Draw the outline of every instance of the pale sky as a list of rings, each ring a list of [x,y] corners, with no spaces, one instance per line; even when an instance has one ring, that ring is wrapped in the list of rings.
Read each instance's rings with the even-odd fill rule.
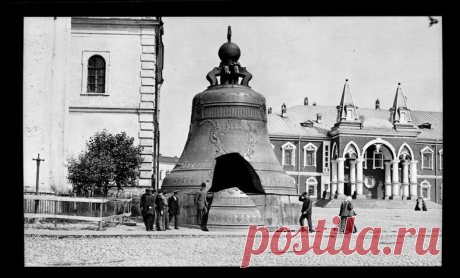
[[[344,83],[347,78],[356,106],[364,108],[374,108],[376,98],[380,100],[381,109],[389,109],[392,105],[399,81],[407,100],[408,108],[412,110],[442,111],[442,17],[433,17],[440,22],[429,27],[429,17],[417,17],[163,17],[165,56],[163,76],[165,81],[161,88],[160,107],[160,154],[167,156],[180,156],[184,148],[190,122],[192,100],[195,95],[207,89],[209,83],[206,79],[207,73],[219,65],[218,49],[227,41],[227,28],[231,25],[232,33],[231,41],[239,46],[242,54],[238,62],[254,76],[248,85],[255,91],[265,96],[268,107],[272,107],[273,112],[281,110],[283,101],[288,108],[297,105],[303,105],[304,98],[308,96],[310,105],[315,102],[320,106],[335,106],[339,104]]]

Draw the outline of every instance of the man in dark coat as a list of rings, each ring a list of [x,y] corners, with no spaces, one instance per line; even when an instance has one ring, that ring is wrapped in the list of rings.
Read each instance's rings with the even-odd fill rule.
[[[425,203],[423,199],[424,198],[421,199],[422,205],[422,209],[423,211],[427,211],[427,208]]]
[[[416,202],[415,211],[420,211],[421,209],[421,200],[420,200],[421,198],[420,197],[416,199]]]
[[[142,216],[146,227],[146,231],[154,231],[154,227],[153,227],[155,215],[155,200],[153,195],[152,194],[152,190],[151,188],[147,188],[145,193],[141,196],[140,207]]]
[[[178,226],[178,216],[180,212],[180,205],[178,195],[179,190],[175,190],[174,193],[175,194],[168,199],[169,212],[168,210],[169,216],[169,221],[171,221],[174,216],[174,223],[175,229],[179,229]]]
[[[207,231],[206,226],[206,218],[208,210],[206,198],[206,190],[205,192],[206,187],[206,183],[203,182],[200,187],[200,191],[196,192],[195,198],[194,200],[195,204],[197,207],[197,220],[199,225],[202,230]]]
[[[157,216],[156,219],[156,229],[159,231],[164,231],[163,225],[164,211],[164,205],[163,194],[162,190],[158,190],[158,194],[156,198],[155,199],[155,206]]]
[[[304,219],[307,218],[308,224],[309,232],[315,232],[315,231],[312,227],[312,222],[311,218],[312,210],[312,202],[307,192],[303,192],[303,194],[299,197],[299,201],[303,202],[300,219],[299,218],[300,226],[304,226]]]

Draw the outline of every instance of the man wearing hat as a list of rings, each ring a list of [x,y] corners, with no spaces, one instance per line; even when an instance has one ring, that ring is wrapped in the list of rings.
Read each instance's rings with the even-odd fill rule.
[[[208,210],[207,205],[208,205],[206,199],[206,190],[205,192],[206,187],[206,183],[202,182],[200,189],[201,190],[196,193],[194,201],[195,201],[195,205],[197,206],[197,220],[199,225],[202,230],[206,231],[206,218]]]
[[[315,232],[315,231],[312,227],[312,222],[311,218],[312,210],[312,202],[310,198],[309,197],[308,192],[303,192],[303,194],[299,197],[299,201],[303,202],[300,219],[299,218],[300,226],[304,226],[304,219],[307,218],[308,224],[309,232]]]
[[[155,199],[153,195],[152,194],[152,188],[149,188],[145,189],[146,193],[145,193],[141,196],[140,207],[142,216],[146,227],[146,231],[154,231],[153,224],[154,224],[155,212],[154,207],[155,209]]]
[[[157,231],[164,231],[163,226],[163,210],[164,204],[162,196],[163,196],[163,193],[161,189],[159,189],[158,192],[158,194],[155,199],[156,219],[156,227]]]
[[[174,216],[174,223],[175,229],[179,229],[178,226],[178,216],[180,212],[180,205],[178,196],[179,190],[175,190],[174,193],[175,194],[168,199],[169,212],[168,210],[169,216],[169,221],[171,221]]]

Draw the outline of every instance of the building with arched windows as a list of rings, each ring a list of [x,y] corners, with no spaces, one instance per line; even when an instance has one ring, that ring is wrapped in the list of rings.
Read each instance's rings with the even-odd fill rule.
[[[143,146],[143,162],[140,168],[139,186],[151,186],[154,165],[155,131],[155,98],[158,94],[158,86],[162,81],[161,70],[163,66],[162,20],[157,17],[25,17],[24,22],[24,46],[23,123],[24,145],[23,155],[24,189],[35,190],[36,163],[32,160],[39,153],[44,160],[40,166],[40,191],[67,190],[69,186],[65,164],[68,157],[77,155],[84,150],[86,142],[96,133],[104,129],[113,134],[123,132],[134,138],[134,144]]]
[[[420,196],[427,200],[442,204],[443,138],[443,125],[442,112],[418,111],[408,109],[402,87],[398,85],[392,106],[388,110],[380,109],[380,101],[376,101],[374,109],[356,107],[348,82],[345,82],[339,106],[309,106],[305,97],[304,104],[286,108],[284,104],[280,113],[269,113],[267,121],[270,140],[274,151],[285,171],[296,180],[298,193],[307,191],[315,198],[344,198],[349,195],[356,199],[379,199],[396,200],[413,199]]]

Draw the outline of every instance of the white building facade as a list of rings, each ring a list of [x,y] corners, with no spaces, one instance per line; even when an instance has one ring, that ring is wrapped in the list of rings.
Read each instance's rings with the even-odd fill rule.
[[[140,168],[138,186],[151,186],[153,173],[154,121],[155,96],[158,76],[156,72],[160,54],[162,25],[161,18],[149,17],[116,18],[100,17],[95,18],[83,17],[62,18],[57,17],[24,18],[24,72],[23,95],[23,160],[24,186],[26,190],[35,190],[36,161],[31,160],[39,155],[44,160],[40,165],[40,191],[64,191],[72,188],[67,180],[66,161],[71,156],[76,156],[85,149],[85,145],[91,136],[104,129],[113,134],[124,132],[135,139],[134,144],[144,146],[143,156],[144,160]]]

